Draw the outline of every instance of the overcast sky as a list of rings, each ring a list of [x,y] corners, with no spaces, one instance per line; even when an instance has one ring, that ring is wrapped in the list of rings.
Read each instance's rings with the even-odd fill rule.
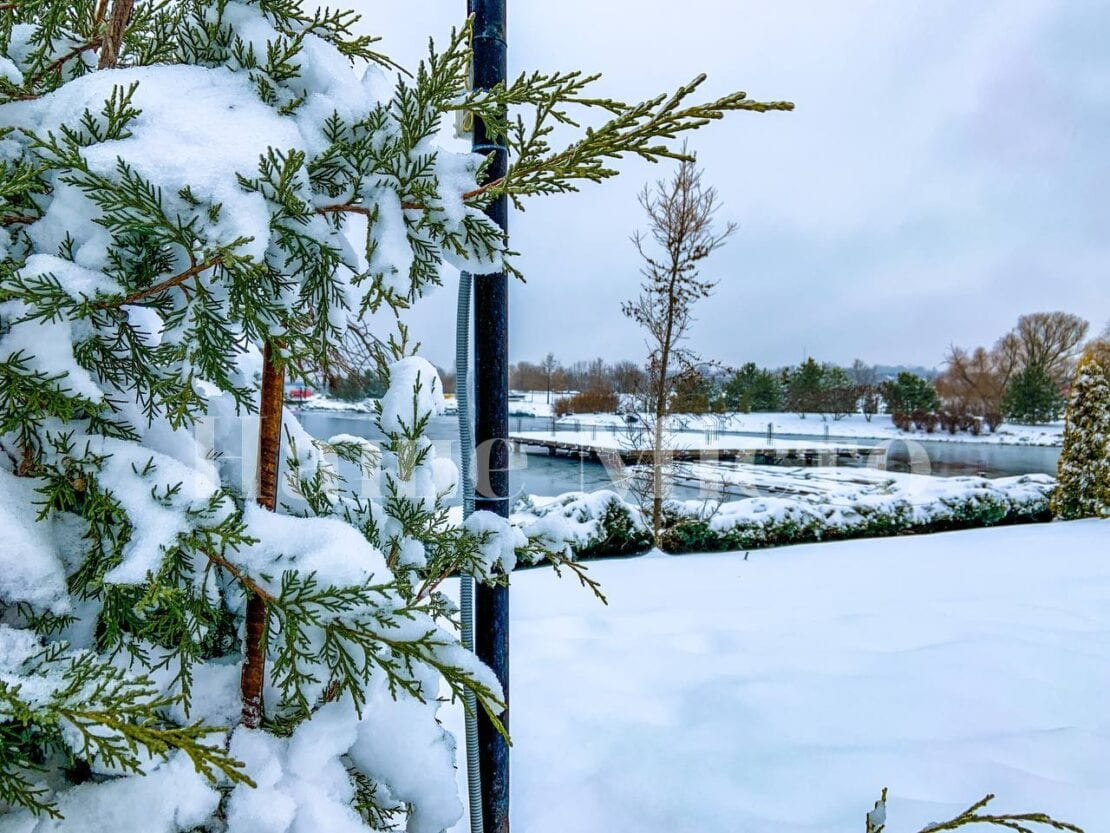
[[[509,0],[509,69],[581,69],[603,72],[599,92],[625,100],[650,97],[706,71],[705,97],[743,88],[753,98],[793,100],[794,113],[735,114],[692,135],[691,144],[723,203],[722,218],[738,221],[741,230],[708,264],[703,274],[721,280],[716,295],[698,308],[691,345],[704,356],[735,365],[750,359],[769,366],[796,362],[806,354],[825,360],[938,365],[949,344],[991,343],[1024,312],[1058,308],[1082,314],[1101,330],[1110,315],[1110,4],[1099,0],[985,0],[949,2],[745,2],[741,0]],[[622,176],[574,195],[537,199],[511,218],[512,242],[529,283],[512,287],[510,347],[513,360],[537,359],[550,350],[566,362],[594,357],[640,359],[643,337],[619,314],[620,302],[638,292],[637,261],[628,237],[643,222],[635,195],[646,181],[670,174],[670,169],[630,160],[622,164]],[[411,66],[430,34],[441,38],[466,10],[464,0],[355,0],[369,29],[385,37],[384,50]],[[449,367],[453,353],[453,284],[418,305],[414,324],[430,359]]]

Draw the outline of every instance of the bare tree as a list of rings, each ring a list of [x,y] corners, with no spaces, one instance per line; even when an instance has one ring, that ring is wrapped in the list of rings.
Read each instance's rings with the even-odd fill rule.
[[[878,372],[874,365],[870,365],[866,363],[861,359],[857,358],[853,362],[851,366],[847,371],[853,384],[859,386],[876,386],[878,383]]]
[[[545,357],[541,365],[544,375],[546,385],[547,399],[547,403],[551,404],[552,385],[556,370],[560,367],[554,354],[549,352]]]
[[[980,347],[970,351],[954,346],[950,348],[945,370],[937,380],[936,385],[938,393],[948,408],[953,411],[981,416],[1000,414],[1003,409],[1002,402],[1011,378],[1018,368],[1019,345],[1012,333],[1000,340],[993,350]]]
[[[635,395],[642,389],[645,377],[643,369],[636,363],[627,360],[618,362],[612,366],[611,373],[614,386],[619,393]]]
[[[527,361],[521,361],[510,367],[510,385],[514,390],[529,391],[543,390],[546,383],[546,373],[544,367]]]
[[[858,358],[853,361],[848,373],[854,387],[858,404],[867,422],[871,422],[874,415],[878,413],[881,401],[878,372],[874,365],[870,365]]]
[[[954,346],[950,348],[945,370],[937,380],[937,389],[948,410],[982,416],[994,421],[1001,420],[1007,390],[1017,376],[1030,368],[1042,369],[1060,389],[1064,388],[1071,376],[1089,326],[1088,322],[1078,316],[1063,312],[1040,312],[1021,316],[1014,328],[1000,338],[991,349],[980,347],[969,350]]]
[[[610,374],[610,370],[603,358],[599,357],[589,363],[587,371],[586,388],[589,389],[601,387],[611,387]]]
[[[1010,336],[1015,341],[1014,348],[1021,367],[1037,366],[1044,369],[1061,388],[1069,382],[1089,327],[1089,322],[1074,314],[1057,311],[1035,313],[1022,316]]]
[[[325,360],[319,366],[295,368],[293,375],[315,380],[331,395],[340,395],[341,389],[356,390],[373,377],[378,377],[388,344],[372,333],[370,327],[364,322],[351,320],[342,339],[329,345]],[[407,331],[403,327],[398,335],[407,340]]]
[[[657,543],[661,529],[664,494],[664,434],[675,377],[696,363],[696,356],[684,346],[692,321],[692,305],[712,294],[716,282],[701,279],[699,271],[702,261],[723,244],[737,227],[729,222],[721,232],[714,227],[719,198],[716,189],[703,183],[701,170],[692,158],[682,162],[672,179],[658,181],[641,192],[639,201],[648,218],[648,231],[633,235],[633,241],[643,262],[641,273],[644,279],[639,297],[622,305],[622,312],[645,330],[649,352],[647,366],[647,404],[652,412],[652,445],[651,516],[653,530]]]

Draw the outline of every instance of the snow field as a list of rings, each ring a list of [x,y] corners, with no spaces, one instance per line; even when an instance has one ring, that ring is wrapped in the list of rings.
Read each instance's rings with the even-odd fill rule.
[[[611,601],[605,608],[571,580],[560,581],[545,569],[513,576],[512,712],[514,826],[530,833],[635,831],[639,833],[857,831],[883,786],[890,786],[889,831],[913,833],[929,822],[947,819],[990,791],[1000,812],[1042,810],[1096,832],[1110,822],[1110,718],[1103,699],[1110,682],[1110,521],[1084,521],[913,537],[800,546],[752,553],[670,557],[659,555],[589,565]]]

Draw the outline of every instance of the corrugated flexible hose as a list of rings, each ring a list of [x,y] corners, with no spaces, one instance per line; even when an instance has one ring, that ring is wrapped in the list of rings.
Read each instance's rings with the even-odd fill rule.
[[[457,309],[456,360],[455,360],[457,413],[460,448],[460,469],[464,519],[474,511],[474,487],[471,467],[473,448],[469,403],[469,336],[471,289],[472,276],[466,271],[460,273]],[[474,693],[468,690],[465,694],[465,745],[471,833],[483,833],[481,778],[479,764],[476,701]],[[460,574],[460,612],[462,645],[469,651],[474,651],[474,580],[470,575]]]

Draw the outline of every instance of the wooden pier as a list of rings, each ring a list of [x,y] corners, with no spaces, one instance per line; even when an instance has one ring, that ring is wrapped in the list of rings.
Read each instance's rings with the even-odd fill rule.
[[[677,444],[664,450],[663,454],[668,462],[736,462],[763,465],[793,465],[824,466],[877,464],[885,453],[884,447],[801,440],[762,440],[757,437],[717,437],[715,441],[698,445]],[[616,443],[606,436],[600,443],[592,438],[583,438],[581,432],[565,435],[530,432],[509,435],[515,451],[522,451],[525,447],[546,449],[549,455],[608,461],[618,459],[626,465],[650,464],[654,456],[652,449]]]

